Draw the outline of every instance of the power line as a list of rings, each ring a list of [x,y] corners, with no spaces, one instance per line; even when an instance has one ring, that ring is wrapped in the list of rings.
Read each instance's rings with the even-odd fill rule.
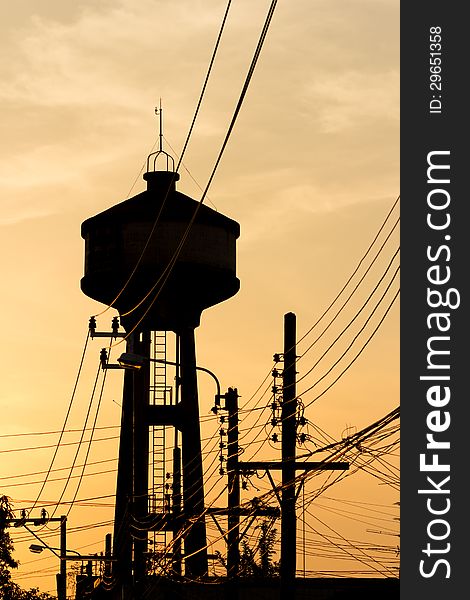
[[[51,445],[33,446],[0,450],[0,454],[5,454],[18,452],[38,450],[53,448],[57,448],[57,444],[49,444]],[[90,440],[78,440],[80,441],[60,443],[60,447],[80,445],[82,443],[86,443]],[[109,436],[107,437],[99,438],[95,440],[97,442],[113,440],[119,439],[119,436]],[[52,470],[49,471],[52,472]]]
[[[297,342],[299,344],[311,333],[324,318],[336,303],[360,269],[367,257],[371,252],[388,222],[400,199],[399,195],[389,210],[377,232],[346,282],[318,319]],[[380,255],[401,219],[398,217],[379,248],[376,252],[361,278],[342,306],[333,317],[332,321],[338,316],[357,289]],[[272,371],[276,364],[275,362],[270,368],[263,380],[256,390],[240,409],[240,412],[252,401],[267,380],[271,375]],[[255,408],[265,395],[270,386],[269,384],[265,391],[255,404]],[[302,356],[306,354],[310,348],[309,346]],[[312,345],[316,343],[317,339]]]
[[[71,503],[67,512],[67,516],[69,515],[75,501],[77,497],[83,478],[89,454],[93,440],[94,433],[98,417],[103,395],[105,383],[106,383],[107,370],[105,368],[102,383],[100,393],[98,400],[91,432],[85,457],[83,463],[82,471]],[[57,511],[58,506],[57,505],[53,512],[53,514]],[[110,356],[110,352],[107,359],[109,362]],[[67,483],[64,489],[64,493],[67,486]],[[72,471],[71,469],[70,474],[71,476]]]
[[[160,286],[157,291],[150,304],[138,321],[125,337],[113,345],[121,344],[123,340],[128,338],[137,328],[148,313],[157,299],[174,267],[206,196],[226,148],[241,109],[263,46],[267,35],[277,2],[277,0],[272,0],[271,4],[250,65],[241,93],[233,114],[223,142],[201,198],[175,251],[167,266],[157,281],[136,306],[121,316],[126,316],[130,314],[140,306],[153,292],[160,283]]]
[[[399,290],[398,289],[393,298],[379,322],[359,351],[354,357],[328,387],[307,404],[304,406],[308,407],[325,394],[349,369],[355,362],[363,352],[379,329],[395,302],[399,294]],[[305,394],[316,386],[334,367],[345,355],[348,350],[352,347],[352,345],[358,336],[356,335],[352,342],[341,356],[325,374],[312,385],[301,392],[300,396]]]
[[[348,297],[323,330],[317,337],[300,356],[299,360],[305,356],[322,337],[324,334],[331,326],[348,303],[355,292],[358,290],[359,286],[363,281],[365,277],[369,272],[371,268],[383,247],[383,244],[373,261],[363,275]],[[365,307],[390,269],[395,259],[399,252],[400,248],[398,247],[394,253],[382,275],[365,302],[363,303],[361,308],[343,331],[342,333],[350,326],[359,315]],[[301,378],[296,381],[298,382],[303,378]],[[390,234],[393,232],[393,228]]]
[[[177,172],[181,164],[192,134],[202,103],[219,48],[220,43],[225,27],[232,1],[233,0],[229,0],[227,4],[209,64],[199,98],[186,138],[184,145],[177,164],[176,171]],[[160,218],[169,193],[169,188],[168,188],[153,225],[146,242],[134,267],[125,283],[117,295],[107,308],[95,316],[99,316],[105,313],[109,308],[113,306],[116,301],[126,289],[136,272],[150,243]],[[160,278],[155,285],[158,285]],[[139,305],[131,310],[135,310]],[[142,302],[149,296],[147,295]],[[150,294],[154,288],[148,293]]]
[[[54,435],[60,433],[75,433],[79,432],[81,433],[84,429],[68,429],[64,430],[48,431],[30,432],[24,433],[0,434],[0,438],[5,438],[28,437],[40,436],[49,435]],[[96,430],[101,430],[114,429],[119,428],[119,425],[115,425],[111,426],[105,426],[97,427]],[[89,431],[91,429],[85,429],[85,431]]]
[[[58,502],[58,506],[59,505],[66,491],[78,457],[87,425],[93,402],[96,388],[101,368],[101,364],[99,364],[94,383],[91,396],[89,402],[84,424],[80,438],[77,447],[73,461],[69,471],[69,474],[67,478]],[[55,514],[57,507],[53,510],[53,515]],[[90,436],[90,443],[93,436]]]
[[[309,329],[304,335],[297,340],[298,344],[302,342],[305,337],[313,330],[329,311],[339,298],[361,267],[363,263],[375,244],[400,199],[400,194],[393,204],[380,227],[366,251],[361,258],[352,273],[336,296],[327,308],[313,325]],[[399,217],[392,229],[392,231],[394,230],[399,221]],[[388,240],[389,234],[384,243]],[[382,246],[379,250],[380,252],[384,244]]]
[[[301,381],[310,374],[313,370],[321,361],[348,330],[366,307],[379,287],[391,267],[394,260],[397,255],[399,250],[397,249],[385,271],[382,276],[358,311],[346,326],[315,362],[314,364],[302,377],[298,378],[297,383]],[[379,307],[381,303],[397,276],[399,271],[399,267],[397,267],[392,277],[385,290],[356,336],[354,337],[353,342],[363,330]],[[330,369],[326,374],[330,373]],[[350,345],[348,349],[352,346]],[[336,362],[333,366],[337,364]]]
[[[47,473],[47,469],[42,471],[39,471],[13,475],[0,477],[0,480],[6,480],[15,479],[33,476],[40,475]],[[101,460],[88,463],[89,465],[93,465],[100,464],[117,461],[117,457],[113,457],[115,458]],[[61,471],[66,471],[71,467],[63,467],[61,468],[57,468],[50,471],[55,473]],[[79,468],[83,465],[75,465],[75,468]]]
[[[62,439],[75,397],[75,394],[77,389],[83,365],[87,347],[90,336],[90,331],[88,330],[83,351],[80,362],[78,371],[71,396],[61,432],[57,443],[55,449],[49,468],[43,483],[37,496],[36,500],[33,505],[33,510],[40,498],[48,479],[50,473],[54,463],[58,450],[61,444]]]

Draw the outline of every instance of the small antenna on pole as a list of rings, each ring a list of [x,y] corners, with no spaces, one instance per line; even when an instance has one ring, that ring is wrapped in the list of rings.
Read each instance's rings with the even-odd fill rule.
[[[166,169],[162,169],[164,170],[173,172],[175,167],[175,162],[173,157],[163,150],[163,116],[162,101],[160,97],[159,104],[160,105],[155,107],[155,113],[159,118],[159,147],[157,151],[151,153],[147,158],[147,173],[157,170],[157,160],[160,156],[162,161],[166,161]],[[180,178],[175,174],[172,179],[176,181]],[[151,167],[153,162],[153,168]]]
[[[159,151],[161,152],[163,149],[163,126],[162,107],[161,98],[160,98],[158,107],[155,107],[155,114],[160,117],[159,118]]]

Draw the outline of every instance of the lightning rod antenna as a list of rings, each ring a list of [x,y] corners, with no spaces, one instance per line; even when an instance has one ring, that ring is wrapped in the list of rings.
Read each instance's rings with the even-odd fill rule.
[[[155,113],[159,118],[159,151],[160,153],[163,149],[163,127],[162,104],[161,99],[160,97],[159,106],[155,108]]]

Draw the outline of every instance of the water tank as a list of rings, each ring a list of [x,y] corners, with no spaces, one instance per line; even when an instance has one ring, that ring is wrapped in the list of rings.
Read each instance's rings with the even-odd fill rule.
[[[81,280],[81,289],[88,296],[107,305],[112,304],[120,312],[122,326],[128,331],[136,326],[140,329],[180,331],[184,327],[198,327],[203,310],[235,295],[241,285],[236,275],[236,242],[240,232],[239,223],[202,204],[179,256],[163,286],[159,285],[137,309],[133,310],[150,291],[157,281],[166,277],[165,272],[199,203],[176,190],[175,182],[180,176],[172,171],[149,171],[143,175],[147,183],[147,190],[82,222],[81,234],[85,241],[85,263],[84,276]],[[127,285],[127,280],[142,255],[138,268]],[[157,224],[149,242],[149,236],[160,211]]]

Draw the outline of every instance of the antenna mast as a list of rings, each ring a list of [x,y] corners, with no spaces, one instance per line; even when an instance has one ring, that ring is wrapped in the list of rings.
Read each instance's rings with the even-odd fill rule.
[[[160,97],[159,106],[155,108],[155,113],[159,118],[159,152],[162,152],[163,148],[163,127],[162,106],[161,99]]]

